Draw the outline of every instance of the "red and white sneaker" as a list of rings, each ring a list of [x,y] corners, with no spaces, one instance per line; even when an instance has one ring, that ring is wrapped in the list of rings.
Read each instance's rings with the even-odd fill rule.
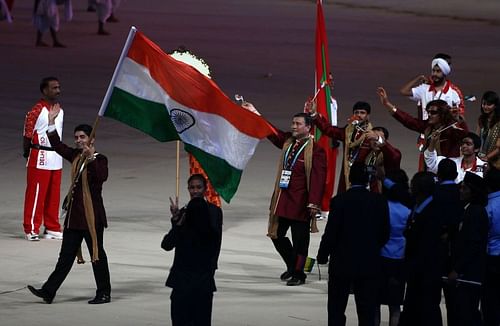
[[[26,240],[31,241],[39,241],[40,239],[38,234],[31,232],[27,234],[25,234],[25,236]]]
[[[46,230],[44,237],[45,239],[49,239],[62,240],[63,238],[63,234],[61,232],[53,231]]]

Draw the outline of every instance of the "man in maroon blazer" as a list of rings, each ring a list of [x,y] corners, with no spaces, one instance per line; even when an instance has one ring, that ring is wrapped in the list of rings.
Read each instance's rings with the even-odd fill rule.
[[[380,176],[400,169],[401,156],[401,152],[388,141],[389,133],[385,127],[378,126],[366,132],[365,139],[361,145],[359,151],[359,153],[355,161],[363,163],[368,167],[369,174],[369,181],[370,191],[380,193],[382,193],[382,184],[379,178],[375,178],[376,174]]]
[[[328,120],[316,112],[315,104],[311,104],[311,108],[313,123],[323,134],[331,138],[335,142],[342,142],[344,150],[342,162],[342,166],[337,189],[337,193],[345,192],[350,186],[348,178],[350,167],[359,154],[359,149],[365,138],[366,132],[372,129],[370,119],[371,107],[369,103],[362,101],[358,101],[353,106],[352,111],[353,115],[348,120],[348,124],[343,127],[332,126]]]
[[[107,224],[106,216],[102,196],[102,187],[108,176],[108,162],[105,156],[95,151],[93,138],[91,140],[92,127],[84,124],[76,127],[74,131],[74,136],[76,148],[72,148],[62,143],[54,125],[54,120],[58,113],[57,107],[49,112],[49,120],[48,135],[50,142],[58,154],[72,163],[72,185],[71,194],[65,198],[67,213],[64,223],[63,238],[58,260],[54,270],[39,290],[28,284],[28,289],[35,295],[41,298],[48,304],[52,303],[57,291],[70,271],[77,255],[81,257],[80,247],[83,240],[85,240],[90,254],[94,276],[97,288],[95,298],[87,302],[91,304],[101,304],[111,302],[110,294],[111,290],[109,270],[107,256],[103,246],[103,234]]]
[[[285,132],[278,130],[276,135],[267,136],[269,140],[276,146],[283,150],[278,161],[278,166],[274,192],[271,202],[268,235],[272,240],[276,249],[285,262],[287,269],[281,276],[281,280],[286,281],[289,286],[305,284],[304,264],[307,257],[310,238],[310,232],[317,232],[315,225],[315,216],[320,210],[326,175],[326,156],[324,150],[315,144],[310,134],[312,121],[308,113],[299,113],[294,115],[291,127],[291,132]],[[291,231],[293,244],[286,235],[289,228]]]

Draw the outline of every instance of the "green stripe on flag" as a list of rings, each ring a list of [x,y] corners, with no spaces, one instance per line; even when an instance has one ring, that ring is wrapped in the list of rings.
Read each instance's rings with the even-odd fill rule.
[[[159,141],[164,142],[175,140],[179,140],[178,134],[171,120],[167,110],[164,104],[153,102],[139,98],[119,88],[115,87],[104,115],[115,119],[144,132]]]
[[[189,144],[185,143],[184,146],[185,150],[193,155],[199,162],[209,178],[212,184],[221,197],[228,203],[230,202],[238,187],[242,175],[242,171],[233,167],[220,158],[207,153],[200,149]]]
[[[326,107],[326,112],[328,121],[332,121],[331,102],[331,93],[330,86],[326,85],[324,88],[325,103]],[[327,70],[326,60],[327,60],[325,52],[324,43],[323,45],[322,43],[321,48],[322,70],[321,77],[322,75],[321,82],[328,82],[328,78],[329,78]],[[321,138],[322,134],[322,132],[318,129],[320,128],[315,128],[315,140],[317,141]],[[330,140],[329,142],[331,143],[334,141]]]
[[[325,87],[325,93],[326,107],[326,111],[328,115],[328,121],[332,121],[331,102],[331,90],[329,86],[330,85],[326,86]],[[329,79],[327,68],[327,60],[325,51],[324,44],[321,46],[322,54],[322,61],[323,71],[322,76],[323,74],[322,80],[326,82],[329,82],[328,77]]]

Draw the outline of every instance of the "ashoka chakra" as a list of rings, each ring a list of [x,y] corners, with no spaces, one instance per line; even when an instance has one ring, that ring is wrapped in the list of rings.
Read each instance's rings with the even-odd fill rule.
[[[192,127],[195,123],[194,117],[188,112],[183,110],[177,109],[171,109],[170,112],[170,116],[173,123],[176,129],[176,130],[179,134],[183,132]]]

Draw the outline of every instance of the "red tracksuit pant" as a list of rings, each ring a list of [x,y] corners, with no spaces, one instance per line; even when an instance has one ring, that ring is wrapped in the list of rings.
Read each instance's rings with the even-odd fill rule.
[[[60,232],[61,227],[59,221],[60,188],[61,182],[62,170],[44,170],[31,167],[27,167],[27,185],[25,194],[24,215],[24,232],[27,234],[31,232],[39,234],[40,228],[42,221],[47,230]]]

